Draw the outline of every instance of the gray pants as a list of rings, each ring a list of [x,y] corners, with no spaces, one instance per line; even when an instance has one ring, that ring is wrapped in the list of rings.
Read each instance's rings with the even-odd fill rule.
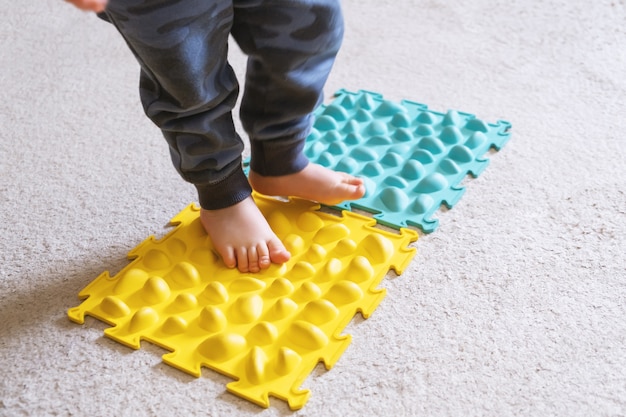
[[[238,203],[250,195],[251,189],[241,167],[241,156],[244,146],[234,127],[231,111],[235,104],[239,89],[237,80],[227,58],[229,34],[249,58],[240,115],[251,145],[251,169],[264,176],[276,176],[298,172],[309,163],[302,152],[305,139],[311,127],[311,113],[322,100],[322,91],[340,46],[343,34],[343,23],[339,0],[109,0],[105,18],[117,27],[141,65],[140,94],[145,113],[162,131],[169,145],[173,163],[183,178],[197,187],[200,205],[206,209],[219,209]]]

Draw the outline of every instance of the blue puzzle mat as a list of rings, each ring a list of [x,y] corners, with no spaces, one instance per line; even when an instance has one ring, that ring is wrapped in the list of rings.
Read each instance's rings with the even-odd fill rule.
[[[311,161],[332,169],[364,178],[367,190],[364,198],[343,203],[333,207],[343,210],[359,209],[371,213],[378,223],[397,229],[409,226],[417,227],[429,234],[438,227],[438,220],[432,216],[444,204],[451,209],[465,192],[460,182],[469,174],[476,178],[490,163],[485,154],[492,148],[499,150],[510,138],[511,123],[502,120],[489,124],[472,114],[451,110],[445,113],[429,110],[427,105],[407,100],[396,102],[386,100],[379,94],[367,91],[351,92],[340,89],[331,103],[319,107],[315,112],[315,124],[305,143],[305,153]]]

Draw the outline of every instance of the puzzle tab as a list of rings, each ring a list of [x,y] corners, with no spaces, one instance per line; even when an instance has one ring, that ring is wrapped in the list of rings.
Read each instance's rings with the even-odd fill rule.
[[[316,110],[314,126],[306,141],[305,153],[311,161],[332,169],[361,177],[366,181],[367,194],[359,200],[344,203],[335,207],[346,210],[357,208],[371,213],[379,223],[397,229],[408,226],[418,227],[426,232],[434,232],[439,222],[432,216],[444,203],[449,209],[458,202],[464,192],[461,182],[468,174],[476,177],[485,169],[489,161],[485,156],[490,148],[499,149],[509,140],[511,124],[505,121],[487,123],[471,114],[452,110],[445,113],[430,111],[426,105],[406,100],[398,103],[383,99],[381,95],[365,91],[354,93],[341,89],[330,104],[321,106]]]
[[[170,351],[162,357],[164,362],[199,378],[203,365],[236,380],[227,385],[228,391],[268,408],[270,395],[287,401],[291,409],[300,409],[311,395],[301,384],[320,360],[330,370],[350,343],[351,337],[340,333],[358,311],[367,319],[385,295],[385,289],[376,288],[391,268],[400,275],[416,251],[408,245],[417,239],[417,233],[407,229],[394,233],[375,228],[373,219],[344,211],[341,217],[319,211],[314,203],[295,199],[284,202],[256,195],[255,200],[273,228],[292,254],[292,260],[282,265],[274,265],[260,273],[246,274],[225,267],[215,254],[199,219],[199,209],[192,204],[172,219],[173,230],[160,240],[150,237],[129,253],[130,264],[112,278],[106,271],[79,293],[82,304],[68,311],[69,319],[82,324],[86,314],[113,326],[105,330],[105,336],[138,350],[143,339]]]

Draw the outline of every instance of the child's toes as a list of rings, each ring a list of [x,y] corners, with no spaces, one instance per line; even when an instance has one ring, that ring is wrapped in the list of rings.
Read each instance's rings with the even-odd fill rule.
[[[237,267],[240,272],[244,273],[249,271],[248,255],[248,251],[247,248],[243,247],[241,248],[240,248],[236,251],[236,255],[237,261],[236,260]]]
[[[220,256],[221,256],[224,263],[228,268],[235,268],[238,264],[236,255],[234,249],[231,247],[227,247],[220,251],[219,252]]]
[[[257,247],[258,265],[260,269],[264,269],[268,268],[271,264],[271,261],[270,252],[267,244],[263,243],[264,244],[259,244]]]
[[[268,245],[269,255],[271,262],[280,264],[286,262],[291,258],[291,254],[287,250],[282,243],[277,237],[268,241]]]
[[[253,247],[248,248],[247,254],[248,264],[248,272],[255,273],[260,271],[259,261],[257,247],[255,246],[251,246]]]

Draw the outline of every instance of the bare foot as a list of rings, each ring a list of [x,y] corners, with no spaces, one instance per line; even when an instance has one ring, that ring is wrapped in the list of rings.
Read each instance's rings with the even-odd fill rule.
[[[249,172],[249,181],[253,188],[259,193],[272,196],[293,196],[318,202],[329,205],[334,205],[347,200],[355,200],[361,198],[365,193],[365,187],[361,179],[342,172],[337,172],[314,163],[309,163],[303,170],[297,173],[281,176],[263,176],[253,171]]]
[[[240,272],[258,272],[269,267],[273,263],[283,263],[289,260],[291,256],[282,243],[274,233],[251,197],[248,198],[232,206],[217,210],[208,210],[202,209],[200,215],[201,222],[227,267],[232,268],[237,267]]]

